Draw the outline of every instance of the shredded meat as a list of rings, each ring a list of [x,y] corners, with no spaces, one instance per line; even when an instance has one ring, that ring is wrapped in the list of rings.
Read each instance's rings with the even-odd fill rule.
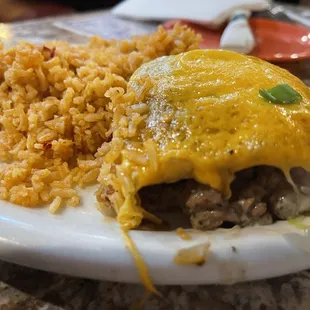
[[[180,209],[188,217],[193,228],[201,230],[210,230],[219,227],[224,227],[238,225],[242,227],[255,224],[264,225],[270,224],[278,219],[286,219],[295,217],[310,210],[310,173],[300,168],[292,168],[291,175],[295,188],[288,182],[282,171],[276,168],[264,166],[260,166],[240,171],[236,176],[235,180],[231,185],[232,197],[228,200],[224,198],[220,192],[207,185],[200,184],[193,180],[185,180],[171,184],[162,184],[145,187],[139,191],[142,206],[147,210],[157,215],[161,212],[165,214],[171,212],[178,212],[180,215]],[[102,189],[97,192],[98,200],[105,203],[105,211],[113,210],[111,199],[114,194],[113,188]]]
[[[185,199],[183,208],[184,212],[190,216],[190,220],[193,227],[201,230],[206,229],[212,229],[221,226],[226,216],[229,216],[227,209],[227,203],[219,192],[213,189],[207,185],[203,185],[198,183],[191,180],[185,181],[187,185],[186,199]]]
[[[177,183],[165,184],[161,184],[155,185],[148,187],[142,188],[139,192],[139,196],[141,200],[143,208],[144,208],[151,212],[164,212],[176,210],[183,208],[185,201],[187,193],[185,192],[189,189],[186,188],[187,181],[182,181]]]
[[[221,193],[207,185],[200,184],[192,180],[186,180],[171,184],[161,184],[143,188],[139,193],[143,207],[152,212],[162,211],[166,212],[178,210],[183,210],[190,218],[191,224],[193,228],[201,230],[210,230],[228,224],[231,226],[236,225],[245,226],[257,224],[262,225],[270,224],[277,219],[286,219],[297,216],[302,213],[310,210],[310,174],[302,169],[298,168],[292,169],[292,178],[296,185],[297,191],[293,187],[286,179],[283,173],[277,168],[261,166],[245,170],[237,174],[236,178],[231,187],[232,191],[232,197],[228,200],[224,199]]]

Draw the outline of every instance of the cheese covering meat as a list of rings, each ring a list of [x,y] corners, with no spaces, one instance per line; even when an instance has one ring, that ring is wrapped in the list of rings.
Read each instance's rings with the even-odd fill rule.
[[[236,172],[251,167],[263,165],[276,167],[283,171],[290,182],[290,168],[299,167],[310,170],[310,91],[301,81],[285,70],[256,58],[242,55],[233,52],[217,50],[197,50],[174,56],[162,57],[146,64],[137,70],[131,78],[127,92],[114,99],[114,130],[112,142],[104,146],[106,154],[99,180],[102,185],[97,195],[99,203],[115,210],[119,222],[128,230],[139,226],[143,218],[155,221],[160,221],[142,207],[138,192],[142,188],[155,184],[176,182],[185,179],[193,179],[223,193],[225,197],[231,196],[230,187]],[[301,102],[289,104],[273,104],[263,99],[259,94],[259,90],[271,88],[279,84],[287,84],[300,94],[302,98]]]

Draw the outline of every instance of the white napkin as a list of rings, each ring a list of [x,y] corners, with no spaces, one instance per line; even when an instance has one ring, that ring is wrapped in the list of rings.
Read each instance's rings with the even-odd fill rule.
[[[235,51],[240,53],[247,54],[251,52],[255,46],[255,39],[252,31],[248,23],[248,19],[252,12],[245,10],[236,10],[232,15],[229,23],[225,29],[222,35],[220,42],[220,46],[222,49]]]
[[[213,27],[218,26],[227,21],[236,10],[241,9],[249,11],[259,11],[267,9],[269,6],[269,0],[187,0],[125,0],[115,7],[112,12],[119,16],[147,21],[148,20],[157,20],[161,21],[171,19],[183,19],[209,25]]]

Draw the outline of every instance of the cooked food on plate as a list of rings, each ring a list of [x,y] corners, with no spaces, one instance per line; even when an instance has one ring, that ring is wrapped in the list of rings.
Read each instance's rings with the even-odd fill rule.
[[[128,231],[132,229],[170,229],[165,216],[170,213],[173,219],[182,214],[191,228],[202,230],[210,230],[220,227],[226,227],[270,224],[277,220],[296,218],[310,210],[310,90],[298,79],[285,70],[256,58],[221,50],[198,50],[200,37],[185,26],[176,25],[169,32],[161,27],[155,33],[123,41],[93,38],[88,45],[74,46],[64,42],[52,42],[41,45],[22,43],[6,51],[0,50],[0,200],[32,208],[49,204],[49,211],[55,213],[65,206],[80,206],[81,187],[96,185],[97,208],[104,214],[114,218],[120,223],[124,240],[136,263],[142,281],[149,291],[155,292],[147,267]],[[210,242],[179,250],[173,261],[178,264],[204,264],[209,250]],[[176,231],[183,240],[190,240],[192,236],[180,225]]]
[[[135,229],[145,222],[161,222],[154,214],[179,210],[187,214],[193,228],[205,230],[236,225],[271,224],[274,220],[293,218],[310,209],[310,176],[308,172],[310,168],[310,91],[300,80],[281,68],[258,59],[227,51],[215,50],[195,50],[175,56],[162,57],[141,66],[130,78],[126,93],[115,96],[112,100],[114,112],[112,124],[113,139],[101,147],[105,154],[99,177],[100,187],[97,196],[103,210],[114,211],[119,222],[128,229]]]
[[[1,53],[0,58],[0,127],[0,199],[33,208],[49,203],[51,213],[66,205],[79,206],[79,187],[95,184],[100,185],[96,193],[99,211],[116,218],[125,230],[162,225],[161,213],[182,212],[187,216],[193,228],[203,230],[239,225],[270,224],[276,220],[293,218],[310,210],[310,125],[310,91],[299,79],[282,69],[259,59],[221,50],[197,50],[200,38],[188,28],[177,25],[169,32],[160,27],[156,33],[126,41],[107,41],[95,37],[88,45],[72,46],[63,42],[54,42],[41,46],[24,43]]]
[[[103,142],[110,141],[113,134],[111,123],[114,114],[111,99],[126,92],[128,80],[135,70],[144,63],[164,55],[172,55],[198,48],[199,38],[194,32],[185,27],[177,26],[171,31],[166,31],[161,27],[153,34],[122,41],[109,41],[99,38],[93,38],[88,45],[73,46],[63,42],[53,42],[40,46],[28,43],[23,43],[0,53],[0,163],[0,199],[25,206],[32,207],[49,204],[51,212],[56,212],[61,207],[67,205],[78,206],[80,202],[79,191],[77,185],[81,187],[96,183],[103,160],[100,148]]]

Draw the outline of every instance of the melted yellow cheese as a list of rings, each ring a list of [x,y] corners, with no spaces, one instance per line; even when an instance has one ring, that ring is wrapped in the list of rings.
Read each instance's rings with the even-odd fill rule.
[[[143,65],[130,79],[129,90],[135,91],[136,99],[129,101],[122,106],[123,110],[147,105],[146,112],[142,112],[143,120],[132,134],[125,130],[116,131],[115,138],[120,139],[124,142],[122,155],[115,164],[118,168],[122,177],[126,176],[127,183],[121,185],[122,205],[116,206],[119,222],[129,229],[137,227],[143,218],[143,211],[137,193],[143,187],[158,183],[175,182],[181,179],[192,178],[221,191],[228,197],[230,193],[230,184],[237,171],[257,165],[269,165],[281,168],[287,176],[290,168],[298,166],[310,170],[310,91],[300,80],[281,68],[253,57],[244,56],[233,52],[214,50],[197,50],[174,56],[163,57]],[[272,104],[259,97],[259,88],[269,89],[285,82],[302,95],[302,101],[297,104]],[[129,130],[137,117],[137,113],[128,113],[127,120],[120,120],[115,125]]]
[[[144,285],[148,292],[150,292],[156,295],[161,296],[161,295],[153,285],[151,278],[148,271],[148,268],[143,259],[135,244],[125,229],[123,229],[122,232],[125,243],[133,258],[137,266],[138,271],[142,284]]]

